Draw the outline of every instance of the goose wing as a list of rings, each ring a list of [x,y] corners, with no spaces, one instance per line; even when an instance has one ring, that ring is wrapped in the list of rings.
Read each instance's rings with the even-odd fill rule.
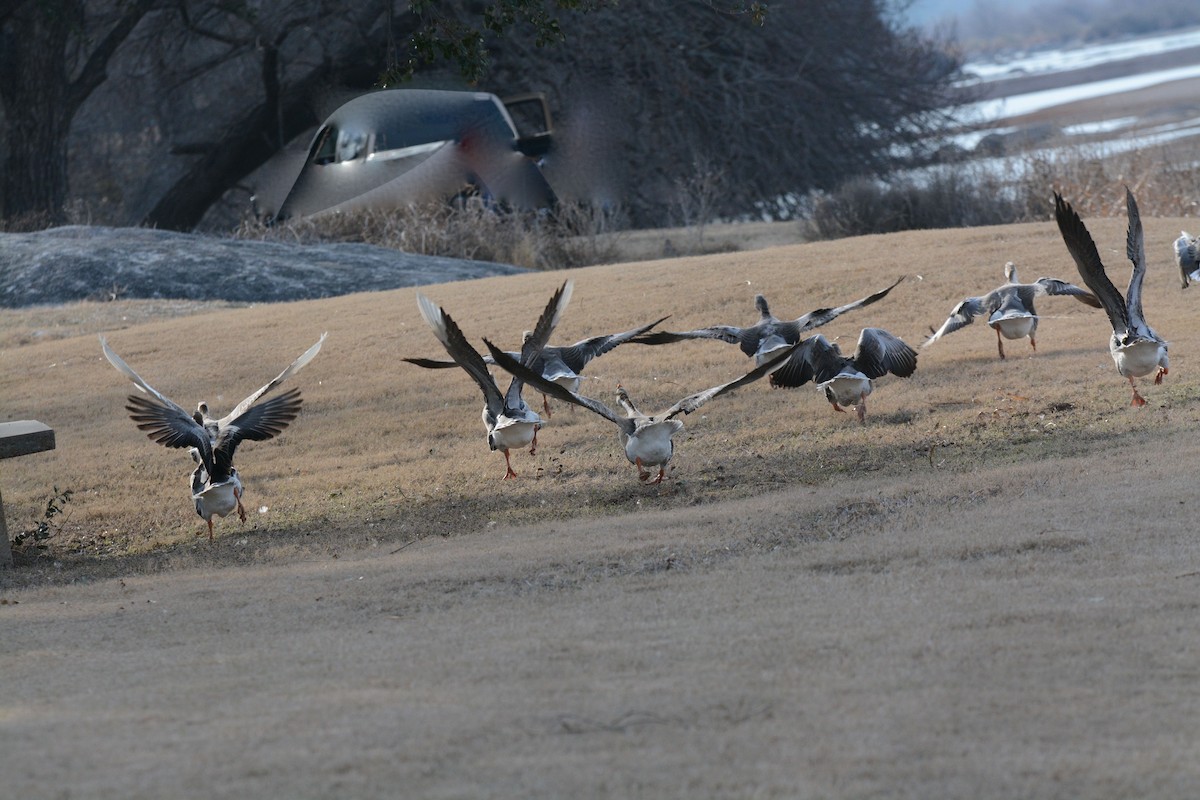
[[[803,339],[781,367],[771,373],[770,380],[771,385],[778,388],[797,388],[817,378],[817,365],[820,359],[820,352],[829,347],[828,342],[820,334]]]
[[[516,380],[520,380],[547,395],[555,398],[587,409],[615,423],[627,433],[632,433],[634,429],[634,422],[619,414],[600,401],[572,392],[559,384],[546,379],[538,372],[522,364],[507,353],[501,350],[485,338],[484,342],[496,364],[512,374]]]
[[[975,317],[989,312],[987,301],[994,292],[986,296],[980,297],[969,297],[961,301],[952,311],[942,326],[925,341],[922,346],[926,347],[948,334],[956,331],[972,323]]]
[[[559,288],[548,302],[532,331],[524,340],[520,354],[520,363],[531,369],[538,366],[547,342],[558,324],[573,292],[573,281],[567,279]],[[523,404],[521,397],[523,381],[514,376],[505,395],[505,406],[512,409],[520,408]]]
[[[902,377],[910,377],[917,369],[917,354],[914,349],[897,337],[882,329],[876,328],[865,328],[861,331],[853,361],[854,367],[872,380],[889,373]]]
[[[1103,306],[1116,334],[1123,336],[1130,330],[1129,312],[1125,300],[1108,277],[1092,237],[1076,211],[1055,191],[1055,218],[1065,244],[1076,265],[1084,283]]]
[[[184,409],[149,385],[112,350],[105,338],[101,335],[100,340],[104,354],[109,362],[128,377],[144,395],[128,395],[126,409],[137,426],[156,442],[170,448],[195,448],[199,451],[203,465],[211,473],[213,465],[211,442],[205,429]]]
[[[902,276],[897,281],[882,290],[845,305],[834,308],[823,308],[812,311],[796,319],[793,324],[797,327],[795,331],[798,339],[800,334],[826,324],[842,314],[846,312],[872,304],[886,297],[906,276]]]
[[[504,410],[504,397],[490,374],[482,357],[468,342],[458,326],[448,313],[418,292],[417,301],[420,312],[452,359],[478,384],[484,395],[486,407],[493,418],[498,417]]]
[[[1085,289],[1070,283],[1055,278],[1041,277],[1032,284],[1022,284],[1017,288],[1022,297],[1022,301],[1027,307],[1031,307],[1032,297],[1037,296],[1072,296],[1084,304],[1094,308],[1101,308],[1102,304],[1093,294]]]
[[[566,347],[558,348],[563,362],[571,369],[577,373],[582,371],[591,360],[608,352],[618,346],[646,333],[667,319],[669,315],[648,324],[620,333],[598,336],[582,340]]]
[[[211,474],[212,482],[218,482],[227,479],[232,466],[233,455],[239,443],[244,440],[261,441],[270,439],[282,432],[299,414],[302,403],[300,389],[294,388],[262,402],[254,404],[226,423],[220,425],[215,446],[213,450],[214,470]]]
[[[781,351],[782,352],[740,377],[730,382],[695,393],[684,398],[676,403],[662,415],[662,419],[671,419],[680,413],[689,414],[699,408],[712,399],[759,379],[777,368],[787,360],[802,343],[798,342]]]
[[[227,415],[218,421],[218,429],[223,428],[244,414],[259,398],[279,385],[306,365],[318,354],[328,334],[324,332],[317,342],[307,350],[271,381],[243,400]]]
[[[1127,235],[1127,255],[1132,264],[1132,270],[1126,296],[1129,322],[1134,332],[1150,338],[1158,338],[1145,320],[1142,308],[1142,288],[1146,267],[1144,240],[1144,232],[1137,203],[1131,191],[1126,186],[1126,199],[1128,220]]]
[[[748,356],[753,356],[757,350],[759,342],[763,335],[764,325],[760,323],[750,327],[744,328],[734,326],[718,325],[690,331],[678,332],[660,331],[644,334],[631,339],[634,343],[650,345],[659,345],[694,339],[712,339],[736,345]]]

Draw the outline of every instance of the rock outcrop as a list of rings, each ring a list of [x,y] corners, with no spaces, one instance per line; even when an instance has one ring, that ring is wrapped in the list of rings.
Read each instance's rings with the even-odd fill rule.
[[[223,238],[150,229],[71,226],[24,234],[0,234],[0,306],[17,307],[92,299],[158,298],[247,302],[273,302],[316,298],[524,272],[522,268],[504,264],[409,254],[386,248],[362,244],[305,245]]]

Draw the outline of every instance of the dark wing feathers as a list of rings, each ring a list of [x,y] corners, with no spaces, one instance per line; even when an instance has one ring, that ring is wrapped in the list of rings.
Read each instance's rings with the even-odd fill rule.
[[[1031,284],[1021,285],[1019,289],[1023,302],[1029,307],[1030,301],[1026,299],[1025,291],[1037,295],[1060,296],[1073,296],[1082,303],[1094,308],[1102,308],[1100,301],[1090,292],[1073,284],[1055,278],[1043,277]]]
[[[823,337],[813,336],[802,341],[782,366],[770,374],[769,385],[778,388],[795,388],[803,385],[815,379],[816,375],[813,357],[814,348],[820,347],[818,340],[824,341]]]
[[[1085,284],[1104,307],[1115,332],[1124,334],[1130,330],[1129,314],[1125,300],[1108,277],[1093,239],[1076,211],[1055,191],[1055,218],[1065,244]]]
[[[251,406],[219,429],[213,455],[215,469],[212,474],[212,480],[217,483],[227,478],[232,465],[233,455],[242,440],[261,441],[270,439],[282,432],[299,414],[302,403],[300,389],[294,388],[268,400]]]
[[[812,311],[798,318],[794,322],[797,327],[797,333],[803,333],[828,323],[845,312],[870,305],[886,297],[906,276],[902,276],[898,280],[884,289],[845,305],[834,308],[823,308]]]
[[[897,337],[882,329],[876,328],[864,328],[860,334],[856,351],[853,360],[854,366],[869,378],[875,379],[889,373],[902,377],[910,377],[917,369],[917,352]]]
[[[196,448],[200,453],[202,463],[211,473],[213,464],[212,449],[208,434],[203,426],[176,404],[163,402],[153,395],[129,395],[125,407],[138,428],[143,431],[155,442],[171,448]]]
[[[669,315],[648,324],[621,333],[592,337],[559,349],[562,360],[568,367],[577,373],[581,372],[592,359],[605,354],[618,346],[646,333],[659,324],[668,319]]]

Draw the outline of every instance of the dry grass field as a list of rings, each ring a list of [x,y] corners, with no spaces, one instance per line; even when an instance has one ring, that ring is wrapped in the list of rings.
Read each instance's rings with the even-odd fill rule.
[[[461,370],[428,373],[399,359],[443,355],[407,290],[273,306],[114,303],[0,312],[0,404],[6,419],[38,418],[57,429],[57,451],[3,462],[0,478],[11,532],[33,529],[55,488],[74,492],[43,550],[21,549],[18,569],[0,573],[1,772],[13,797],[290,797],[1187,797],[1200,792],[1200,551],[1193,518],[1200,453],[1200,293],[1180,290],[1170,242],[1194,220],[1147,219],[1146,317],[1171,343],[1171,372],[1162,386],[1140,383],[1149,405],[1135,410],[1107,351],[1107,318],[1069,298],[1042,299],[1038,349],[1010,341],[1000,362],[994,335],[981,321],[923,350],[915,376],[879,380],[863,427],[808,387],[786,392],[755,383],[690,414],[663,486],[640,485],[604,419],[557,405],[535,455],[513,454],[518,480],[502,482],[503,456],[486,450],[479,392]],[[431,286],[423,291],[457,318],[468,337],[514,346],[560,282],[573,277],[576,292],[553,342],[626,329],[671,312],[666,329],[755,322],[753,294],[763,292],[781,318],[855,299],[909,274],[888,299],[822,329],[851,350],[862,326],[884,327],[915,345],[962,299],[1000,285],[1004,261],[1016,261],[1023,277],[1079,278],[1052,222],[1006,227],[928,231]],[[186,495],[190,459],[149,442],[121,409],[132,386],[101,357],[98,332],[150,383],[188,408],[203,398],[221,414],[280,370],[327,330],[324,351],[289,383],[304,390],[303,414],[277,441],[244,444],[237,454],[251,520],[221,519],[210,545]],[[647,409],[742,374],[750,364],[736,348],[713,341],[623,347],[592,363],[583,391],[611,403],[618,381]],[[1118,285],[1127,283],[1123,219],[1086,220]]]

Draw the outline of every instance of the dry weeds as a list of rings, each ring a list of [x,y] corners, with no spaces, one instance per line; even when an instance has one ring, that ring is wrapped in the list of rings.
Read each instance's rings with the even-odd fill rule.
[[[1179,291],[1169,247],[1183,220],[1148,219],[1147,317],[1172,343],[1172,372],[1137,411],[1107,352],[1107,319],[1068,298],[1042,300],[1037,354],[1015,341],[1000,363],[993,333],[979,322],[922,351],[914,378],[880,380],[861,428],[808,387],[788,393],[756,383],[691,415],[663,488],[639,485],[605,420],[557,406],[537,456],[514,455],[520,480],[501,482],[503,459],[485,448],[478,391],[461,371],[428,372],[398,362],[405,355],[441,356],[408,290],[299,303],[223,309],[125,326],[80,312],[68,337],[35,337],[7,316],[0,397],[8,418],[38,417],[58,430],[58,450],[5,463],[3,485],[10,530],[33,524],[53,485],[75,491],[60,531],[3,578],[11,649],[0,665],[23,696],[0,707],[13,735],[0,763],[22,793],[49,797],[57,787],[92,796],[273,795],[414,796],[1183,796],[1195,787],[1194,568],[1189,482],[1199,455],[1191,434],[1200,415],[1193,294]],[[753,294],[763,291],[780,317],[844,302],[912,274],[888,299],[823,330],[851,347],[861,326],[881,326],[916,344],[961,298],[998,286],[1008,259],[1028,277],[1076,275],[1052,223],[1016,226],[898,234],[733,254],[575,270],[575,295],[554,342],[627,328],[670,311],[669,329],[754,322]],[[151,444],[120,410],[131,387],[99,354],[100,330],[135,370],[185,407],[203,398],[221,411],[280,369],[324,330],[331,334],[320,356],[293,380],[307,400],[301,418],[277,440],[238,450],[252,522],[220,521],[211,547],[186,497],[187,456]],[[649,408],[742,373],[748,362],[727,344],[696,342],[661,347],[625,346],[592,363],[585,391],[609,399],[618,381]],[[459,320],[469,338],[514,345],[564,274],[537,274],[424,288]],[[1124,220],[1087,220],[1119,286],[1125,284]],[[1151,488],[1139,498],[1128,485],[1144,474]]]

